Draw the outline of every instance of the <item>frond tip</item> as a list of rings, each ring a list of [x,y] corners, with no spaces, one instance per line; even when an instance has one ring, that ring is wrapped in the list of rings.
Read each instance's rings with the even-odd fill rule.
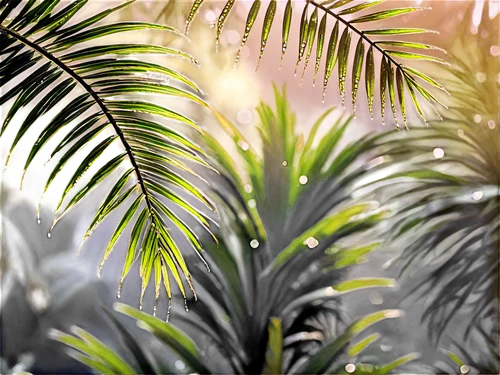
[[[382,123],[385,122],[386,87],[396,88],[398,101],[390,101],[397,128],[399,114],[402,118],[406,128],[406,117],[407,109],[405,105],[408,97],[405,92],[409,93],[412,103],[420,116],[427,122],[419,101],[426,101],[435,112],[433,102],[444,106],[434,94],[423,86],[428,85],[446,92],[442,86],[431,78],[420,72],[403,64],[402,60],[418,60],[445,63],[445,61],[431,54],[436,51],[445,52],[440,48],[425,44],[409,41],[376,39],[380,36],[397,36],[435,32],[431,30],[415,28],[400,28],[364,29],[363,25],[374,21],[387,20],[394,17],[429,9],[421,7],[410,7],[387,9],[359,15],[385,2],[384,0],[368,1],[353,6],[351,0],[306,0],[301,11],[298,51],[295,70],[295,76],[304,60],[301,82],[306,72],[314,44],[316,52],[313,77],[314,83],[321,64],[324,44],[327,39],[328,51],[325,58],[323,86],[323,102],[333,69],[338,61],[339,77],[339,90],[342,103],[344,103],[345,85],[350,70],[352,79],[351,89],[353,113],[356,112],[357,95],[363,71],[363,61],[366,61],[364,78],[369,112],[373,118],[374,88],[376,79],[374,55],[379,55],[381,61],[387,65],[387,71],[382,71],[379,78],[380,86],[379,94],[380,98]],[[276,14],[276,0],[270,0],[265,14],[261,37],[261,44],[257,66],[260,64]],[[280,67],[287,49],[293,13],[293,2],[289,0],[286,5],[282,21],[282,34]],[[235,60],[235,67],[239,60],[241,48],[245,45],[252,30],[260,8],[261,0],[254,0],[248,14],[240,49]],[[217,22],[217,42],[235,0],[228,0]],[[187,18],[187,27],[192,22],[203,1],[195,1]],[[351,64],[349,52],[352,39],[357,36],[357,49]],[[328,18],[335,21],[328,39]],[[389,99],[397,98],[390,92]],[[416,53],[411,50],[424,51],[424,53]],[[395,85],[390,84],[395,81]]]
[[[22,121],[11,145],[6,164],[26,133],[37,125],[37,120],[62,103],[62,108],[49,121],[29,150],[23,171],[22,182],[30,166],[53,136],[66,127],[69,131],[58,145],[53,148],[47,166],[52,169],[43,189],[42,198],[66,168],[69,161],[85,147],[87,153],[67,182],[57,204],[55,217],[50,232],[66,213],[106,179],[116,178],[116,182],[98,209],[84,236],[84,241],[107,216],[121,206],[128,206],[113,234],[104,253],[99,272],[120,238],[129,226],[133,226],[118,292],[134,261],[140,258],[140,274],[142,278],[141,303],[151,274],[155,274],[155,310],[162,279],[169,299],[172,295],[168,275],[172,275],[182,294],[186,298],[181,274],[196,297],[188,267],[167,225],[179,230],[201,257],[202,247],[189,222],[179,216],[178,210],[187,212],[194,221],[210,232],[210,216],[186,201],[188,195],[211,210],[215,209],[209,200],[191,180],[199,176],[189,167],[192,163],[209,167],[202,157],[203,151],[194,143],[176,130],[166,125],[170,121],[179,122],[199,130],[197,124],[185,115],[147,100],[148,95],[175,96],[206,107],[194,82],[175,71],[144,59],[116,58],[120,55],[137,55],[160,54],[180,57],[196,63],[195,59],[185,52],[167,47],[143,44],[95,43],[99,38],[112,34],[148,29],[179,33],[170,27],[142,22],[126,22],[94,26],[107,16],[131,3],[127,2],[71,25],[72,18],[89,0],[77,0],[59,10],[58,0],[46,0],[41,2],[0,1],[0,88],[13,81],[12,88],[3,92],[0,98],[2,109],[7,101],[15,99],[3,120],[0,135],[8,130],[13,118],[25,107],[36,102]],[[77,192],[75,187],[85,179],[90,168],[99,165],[98,169]],[[113,155],[112,146],[119,145],[120,150]],[[40,222],[41,198],[36,221]],[[136,93],[141,93],[141,100],[136,99]]]

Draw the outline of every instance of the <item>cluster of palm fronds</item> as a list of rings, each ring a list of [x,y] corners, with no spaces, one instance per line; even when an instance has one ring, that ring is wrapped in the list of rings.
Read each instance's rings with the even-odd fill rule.
[[[303,7],[300,22],[298,53],[296,71],[304,58],[303,78],[315,45],[314,83],[317,76],[325,50],[323,89],[323,101],[334,67],[338,65],[338,82],[341,99],[344,104],[345,90],[348,71],[351,71],[352,110],[356,113],[356,102],[364,65],[364,80],[369,112],[372,116],[373,107],[376,90],[376,55],[380,54],[379,93],[382,122],[384,122],[387,93],[395,122],[399,128],[397,105],[407,128],[406,92],[408,92],[412,102],[419,115],[426,121],[417,94],[435,110],[431,103],[443,104],[424,84],[446,91],[443,86],[427,75],[402,63],[401,60],[424,60],[445,63],[442,59],[429,53],[441,49],[434,46],[410,41],[386,39],[387,36],[395,37],[432,32],[431,30],[403,27],[366,29],[359,25],[384,20],[426,9],[421,7],[390,8],[365,14],[369,10],[384,2],[383,0],[360,2],[349,0],[327,0],[321,1],[307,0],[304,5],[296,5]],[[277,11],[277,0],[270,0],[265,13],[261,35],[261,45],[259,63],[265,50]],[[282,25],[282,61],[288,48],[292,19],[294,12],[293,0],[288,0],[283,16]],[[245,45],[258,16],[262,1],[254,0],[248,12],[240,49],[235,60],[235,65],[240,57],[241,50]],[[222,10],[216,22],[216,49],[223,28],[236,1],[228,0]],[[186,20],[186,34],[191,23],[205,0],[195,0]],[[349,56],[353,34],[358,37],[351,66]],[[329,19],[335,22],[330,32],[328,24]]]
[[[65,186],[56,208],[56,216],[49,232],[61,217],[84,198],[106,178],[115,178],[117,182],[100,207],[85,234],[86,239],[106,217],[121,205],[128,207],[111,238],[105,251],[102,263],[108,258],[119,237],[128,225],[135,221],[127,252],[122,281],[141,247],[141,274],[143,281],[141,300],[153,269],[157,277],[162,275],[170,295],[168,274],[173,275],[178,286],[185,291],[179,274],[183,274],[190,286],[190,275],[181,252],[167,229],[167,224],[173,224],[187,237],[197,252],[201,252],[200,244],[192,231],[164,202],[173,202],[188,212],[209,230],[210,217],[178,195],[179,190],[189,193],[212,210],[211,204],[193,184],[179,175],[179,171],[193,173],[186,160],[208,166],[201,157],[202,151],[195,144],[169,125],[167,121],[176,121],[198,129],[197,125],[188,117],[147,99],[151,94],[178,97],[206,106],[198,94],[196,85],[178,72],[145,59],[145,55],[150,54],[181,57],[195,62],[194,57],[173,48],[146,44],[95,42],[108,35],[139,30],[157,30],[177,33],[172,27],[143,22],[121,22],[95,26],[99,22],[132,2],[127,2],[94,15],[76,23],[71,22],[88,0],[75,1],[56,11],[59,0],[47,0],[42,2],[0,1],[0,53],[2,57],[0,73],[0,87],[9,87],[0,98],[0,105],[15,99],[5,117],[0,131],[4,137],[14,117],[22,123],[13,138],[6,163],[27,132],[39,125],[38,119],[55,107],[59,108],[31,146],[24,167],[23,179],[29,167],[54,135],[69,129],[62,141],[51,150],[50,174],[42,195],[57,181]],[[83,148],[87,154],[69,180],[62,182],[60,176],[70,160]],[[99,168],[75,194],[75,187],[94,164],[101,164]],[[36,100],[36,105],[25,116],[21,116],[20,111]],[[115,153],[102,165],[102,153],[113,154],[112,149]],[[111,147],[119,143],[119,152]],[[84,45],[90,41],[94,43],[91,47]],[[140,60],[129,56],[142,56]],[[143,94],[139,100],[135,93]]]
[[[378,366],[361,364],[360,352],[381,336],[376,333],[352,342],[366,328],[381,320],[400,316],[399,310],[382,310],[357,319],[346,328],[341,312],[340,298],[343,294],[368,288],[395,286],[395,280],[382,278],[344,279],[343,268],[356,264],[359,259],[380,245],[376,243],[349,245],[344,241],[355,233],[358,239],[387,214],[375,208],[373,202],[357,202],[349,199],[350,187],[365,170],[362,160],[377,137],[367,136],[343,148],[338,145],[350,121],[340,116],[327,135],[314,148],[315,134],[331,110],[324,114],[317,122],[312,133],[302,146],[294,128],[295,121],[285,98],[276,93],[277,111],[262,103],[259,109],[261,124],[259,128],[263,143],[261,158],[235,126],[220,114],[215,113],[221,125],[232,138],[244,161],[243,174],[236,171],[238,167],[223,147],[209,135],[204,136],[217,162],[216,166],[222,173],[210,180],[220,207],[221,225],[219,246],[210,246],[207,254],[212,273],[206,272],[202,263],[196,265],[192,271],[200,299],[191,305],[189,314],[174,315],[174,321],[183,323],[196,333],[185,332],[146,314],[124,305],[117,305],[116,310],[138,319],[140,326],[152,332],[173,349],[191,370],[200,373],[213,373],[209,358],[203,357],[195,343],[199,345],[206,341],[223,356],[223,372],[244,373],[340,373],[350,363],[356,363],[358,373],[366,372],[385,373],[416,358],[418,354],[410,354],[388,364]],[[109,351],[85,331],[74,329],[78,338],[55,332],[55,337],[87,355],[76,354],[77,358],[101,371],[120,373],[146,370],[123,361],[114,361]]]
[[[86,239],[105,218],[121,206],[127,207],[105,250],[101,268],[122,234],[131,228],[120,285],[137,259],[142,280],[140,306],[150,279],[154,278],[155,314],[163,283],[170,305],[172,276],[192,313],[174,314],[177,327],[120,303],[115,309],[132,317],[174,351],[190,370],[200,373],[226,372],[241,373],[386,373],[418,357],[412,353],[388,364],[366,363],[362,351],[381,336],[377,332],[356,340],[371,324],[401,315],[399,310],[383,310],[356,319],[350,325],[341,305],[342,294],[370,288],[395,286],[394,279],[368,277],[349,280],[344,269],[355,264],[381,245],[371,237],[376,225],[387,218],[388,210],[351,194],[368,174],[365,163],[375,150],[385,158],[375,171],[400,169],[378,181],[399,209],[392,232],[394,244],[403,243],[404,270],[414,269],[417,261],[426,266],[426,278],[411,293],[418,291],[430,301],[423,318],[430,320],[430,331],[440,338],[455,316],[468,314],[472,323],[465,331],[466,336],[479,331],[493,353],[496,340],[477,321],[497,314],[498,293],[499,157],[498,77],[497,60],[478,59],[474,64],[455,58],[457,66],[445,69],[447,89],[454,94],[442,123],[431,121],[432,129],[417,129],[410,134],[364,136],[344,147],[339,146],[350,121],[341,114],[323,138],[317,140],[320,127],[333,110],[327,111],[313,126],[307,139],[295,133],[295,118],[284,96],[276,92],[276,111],[265,104],[258,106],[262,152],[257,152],[233,124],[215,109],[214,115],[235,144],[243,168],[212,135],[202,134],[206,151],[168,124],[171,120],[199,129],[189,117],[146,98],[149,94],[179,97],[207,108],[194,82],[174,70],[142,58],[149,54],[173,55],[196,62],[188,53],[169,47],[141,44],[94,43],[104,36],[130,31],[155,30],[172,32],[173,38],[181,37],[169,26],[135,21],[96,25],[130,1],[73,24],[72,19],[89,0],[77,0],[61,8],[58,0],[0,0],[0,71],[1,105],[12,102],[1,127],[2,140],[11,138],[6,164],[28,133],[39,127],[41,117],[48,120],[29,150],[21,182],[56,134],[66,131],[64,138],[50,150],[50,173],[41,195],[51,192],[74,156],[85,147],[87,154],[64,183],[49,236],[56,222],[106,179],[116,179],[85,234]],[[325,51],[324,91],[337,64],[340,94],[344,102],[352,33],[359,35],[352,64],[352,101],[354,112],[359,84],[364,77],[368,108],[372,113],[377,80],[383,120],[387,95],[397,125],[398,107],[406,126],[408,93],[419,115],[424,117],[416,93],[428,102],[441,102],[422,83],[447,91],[429,75],[401,64],[400,59],[443,61],[432,55],[412,52],[436,50],[431,45],[376,37],[423,33],[429,30],[408,28],[360,29],[357,25],[418,11],[419,7],[388,9],[362,15],[383,1],[307,0],[302,10],[297,68],[303,59],[305,72],[316,43],[315,80]],[[85,330],[74,328],[77,337],[54,331],[54,337],[77,350],[73,357],[102,373],[172,373],[166,364],[155,365],[123,326],[113,317],[132,359],[124,359]],[[462,372],[471,368],[486,372],[498,368],[498,356],[477,360],[462,346],[459,354],[447,353]],[[266,46],[277,11],[277,0],[270,0],[264,17],[259,63]],[[190,179],[209,180],[212,197],[219,209],[220,229],[211,231],[213,201]],[[282,19],[282,57],[287,50],[294,4],[289,0]],[[260,12],[261,0],[254,0],[248,14],[241,47],[245,44]],[[182,234],[201,259],[186,262],[173,233]],[[217,42],[236,0],[228,0],[216,23]],[[196,0],[187,18],[186,31],[204,1]],[[198,348],[207,344],[218,353],[213,358]],[[375,74],[376,54],[380,54],[380,75]],[[196,173],[193,165],[204,167],[203,177]],[[191,290],[195,303],[188,302],[187,285]],[[208,249],[207,262],[201,255],[203,246]],[[477,77],[477,71],[486,72],[487,79]],[[394,187],[404,186],[403,192],[394,193]],[[97,167],[90,177],[87,170]],[[22,125],[13,131],[15,121]]]

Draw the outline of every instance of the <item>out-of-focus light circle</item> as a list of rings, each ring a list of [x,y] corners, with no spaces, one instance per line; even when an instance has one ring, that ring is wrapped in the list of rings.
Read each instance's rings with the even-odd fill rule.
[[[369,296],[369,300],[372,304],[377,305],[379,305],[383,303],[383,298],[381,294],[377,292],[371,292]]]
[[[282,163],[283,168],[284,167],[287,167],[288,165],[288,161],[284,160]]]
[[[308,180],[308,177],[304,175],[303,175],[299,177],[299,182],[302,186],[303,185],[307,184]]]
[[[353,364],[347,364],[345,367],[345,371],[348,373],[352,373],[356,370],[356,366]]]
[[[258,240],[254,239],[250,242],[250,246],[255,249],[259,246],[259,244]]]
[[[485,39],[489,36],[489,32],[487,30],[483,29],[481,32],[481,37]]]
[[[467,374],[470,370],[469,366],[465,365],[462,365],[460,368],[461,375],[462,374]]]
[[[457,131],[457,135],[460,137],[464,137],[465,133],[463,129],[458,129]]]
[[[176,360],[174,364],[175,366],[178,370],[183,370],[185,368],[185,364],[180,360]]]
[[[488,122],[488,126],[490,129],[494,129],[496,125],[494,121],[495,120],[489,120]]]
[[[493,56],[499,56],[500,54],[500,46],[497,46],[495,45],[490,47],[490,54]]]
[[[436,148],[433,150],[433,154],[434,158],[439,159],[444,157],[445,153],[443,149],[441,148]]]
[[[248,109],[242,109],[240,110],[239,110],[236,117],[238,122],[243,125],[247,125],[251,123],[253,119],[253,115],[251,111]]]
[[[228,30],[226,33],[225,32],[228,43],[233,45],[235,44],[239,44],[240,40],[240,33],[237,31],[233,29],[230,29],[232,30]]]
[[[482,72],[478,72],[476,75],[476,79],[479,83],[483,83],[485,82],[487,77],[486,78],[486,74]]]
[[[250,47],[248,46],[244,46],[241,50],[240,55],[245,58],[250,56]]]
[[[480,200],[483,198],[483,193],[480,191],[474,191],[471,196],[473,200],[479,201]]]
[[[212,10],[207,10],[205,13],[205,20],[210,23],[214,23],[215,22],[217,18],[216,13]]]
[[[476,123],[480,123],[482,118],[481,117],[479,114],[476,114],[474,117],[474,122]]]
[[[256,203],[255,199],[250,199],[248,202],[248,206],[251,208],[255,208],[256,207]]]

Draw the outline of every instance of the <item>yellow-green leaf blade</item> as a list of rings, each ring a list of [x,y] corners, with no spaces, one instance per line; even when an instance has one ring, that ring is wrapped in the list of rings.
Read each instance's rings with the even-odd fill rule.
[[[373,120],[373,105],[375,93],[375,68],[373,52],[373,46],[370,46],[367,55],[366,59],[365,74],[365,86],[368,102],[368,106],[370,115]]]

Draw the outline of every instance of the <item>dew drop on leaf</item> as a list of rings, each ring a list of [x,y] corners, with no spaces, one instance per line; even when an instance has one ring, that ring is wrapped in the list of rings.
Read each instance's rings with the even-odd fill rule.
[[[353,364],[350,363],[345,366],[345,371],[348,373],[352,373],[356,370],[356,366]]]
[[[250,242],[250,246],[255,249],[258,248],[259,244],[259,241],[255,239],[254,239]]]
[[[307,184],[308,180],[308,177],[304,175],[303,175],[299,177],[299,182],[302,186],[303,185]]]

